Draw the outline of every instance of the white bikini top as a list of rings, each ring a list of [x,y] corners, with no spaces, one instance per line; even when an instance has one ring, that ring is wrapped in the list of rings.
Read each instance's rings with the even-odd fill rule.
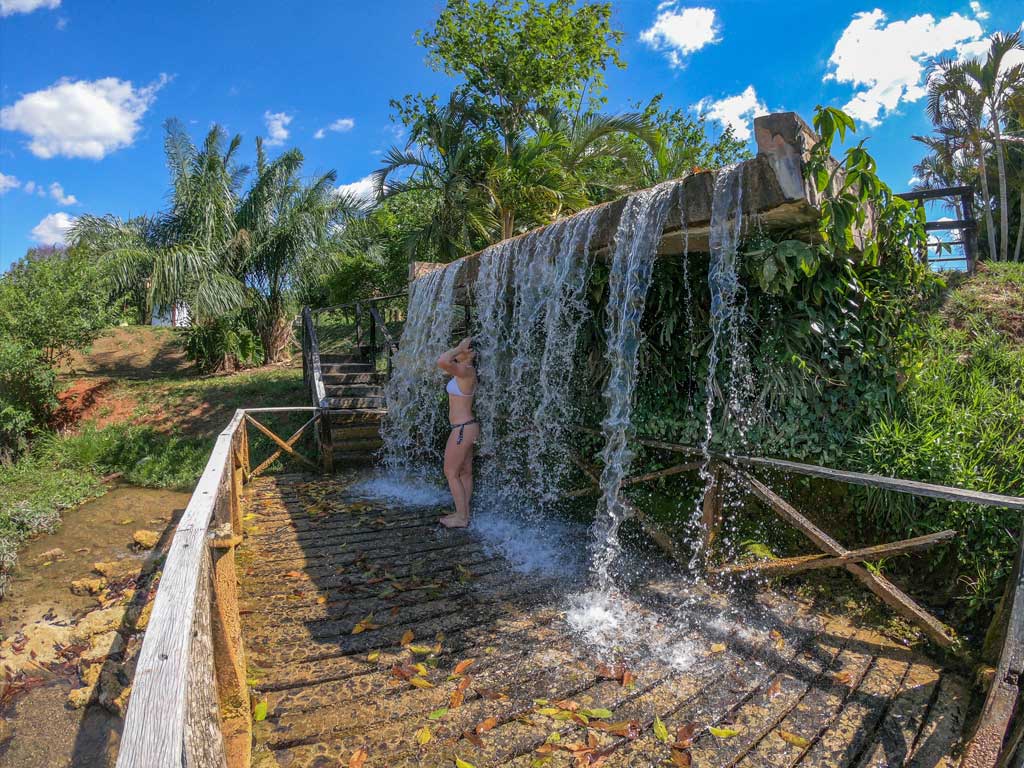
[[[452,377],[446,386],[446,390],[450,395],[458,397],[472,397],[474,393],[472,392],[467,394],[463,393],[455,377]]]

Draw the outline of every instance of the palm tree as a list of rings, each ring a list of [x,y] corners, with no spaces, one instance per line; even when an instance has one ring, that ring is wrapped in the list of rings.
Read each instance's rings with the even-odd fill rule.
[[[1024,49],[1019,31],[1009,35],[998,33],[992,36],[985,60],[971,59],[960,61],[945,60],[940,62],[929,86],[929,112],[937,126],[953,124],[966,126],[981,154],[979,171],[983,185],[988,186],[984,165],[984,143],[991,143],[994,149],[998,180],[1000,221],[998,253],[994,241],[994,231],[990,228],[990,247],[993,258],[1008,260],[1009,236],[1009,212],[1003,126],[1010,99],[1024,84],[1024,63],[1006,66],[1007,54]],[[983,195],[990,199],[986,188]],[[949,121],[951,111],[955,118]]]
[[[292,308],[294,289],[301,270],[320,271],[328,267],[327,242],[332,230],[361,209],[359,202],[335,191],[336,175],[334,171],[327,172],[306,183],[300,177],[304,159],[300,151],[292,148],[268,163],[261,139],[257,138],[257,174],[251,187],[239,206],[234,220],[236,229],[230,249],[232,266],[253,291],[250,296],[258,330],[264,349],[266,363],[277,362],[285,356],[292,337]]]
[[[411,234],[408,244],[411,253],[428,252],[447,262],[471,252],[480,245],[492,242],[497,226],[482,180],[486,166],[483,147],[470,105],[454,95],[446,106],[428,112],[413,129],[408,146],[404,148],[393,147],[385,154],[383,164],[372,176],[380,199],[415,191],[425,192],[435,200],[431,214],[420,228]]]

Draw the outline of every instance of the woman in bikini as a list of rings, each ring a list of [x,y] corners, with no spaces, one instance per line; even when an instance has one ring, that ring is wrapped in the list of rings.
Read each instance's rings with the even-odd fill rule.
[[[449,420],[452,428],[447,441],[444,458],[444,471],[454,499],[455,512],[441,518],[440,523],[446,527],[455,528],[468,527],[473,480],[472,474],[473,449],[481,430],[472,413],[473,398],[477,385],[477,377],[474,365],[475,353],[471,346],[471,338],[466,338],[456,347],[442,354],[437,361],[438,367],[452,376],[446,387],[449,398]]]

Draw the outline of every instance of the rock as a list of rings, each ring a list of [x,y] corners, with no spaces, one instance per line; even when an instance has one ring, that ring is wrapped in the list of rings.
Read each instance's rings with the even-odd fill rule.
[[[112,630],[107,632],[100,633],[92,636],[90,640],[90,648],[82,652],[81,659],[86,662],[93,662],[102,661],[113,655],[121,653],[124,648],[124,638],[116,631]]]
[[[92,702],[96,696],[97,686],[87,686],[71,690],[68,695],[68,703],[74,708],[83,708]]]
[[[87,686],[94,686],[98,684],[103,667],[103,663],[96,663],[87,665],[81,675],[83,684]]]
[[[147,626],[152,612],[153,605],[153,601],[148,601],[142,608],[135,622],[134,626],[136,631],[144,630]]]
[[[120,560],[109,562],[98,562],[93,564],[93,570],[101,574],[112,581],[118,581],[130,578],[137,578],[143,571],[144,562],[130,558],[125,558]]]
[[[88,641],[95,635],[107,632],[121,628],[124,622],[126,610],[124,606],[113,606],[108,608],[92,611],[81,618],[72,630],[72,635],[76,641],[84,642]]]
[[[89,595],[98,595],[107,585],[107,580],[101,576],[96,578],[85,578],[72,581],[70,587],[73,594],[82,596]]]
[[[133,541],[140,549],[153,549],[159,542],[160,538],[160,534],[156,531],[140,529],[133,533]]]

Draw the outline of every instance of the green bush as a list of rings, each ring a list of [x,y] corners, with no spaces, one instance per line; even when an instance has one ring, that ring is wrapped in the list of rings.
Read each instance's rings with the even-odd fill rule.
[[[194,325],[184,330],[182,337],[182,346],[188,359],[204,372],[224,372],[259,365],[264,361],[263,349],[258,337],[237,318],[223,318],[211,322]]]
[[[55,374],[43,359],[43,353],[8,337],[0,337],[0,463],[7,463],[24,450],[31,435],[44,426],[56,404],[55,393]]]

